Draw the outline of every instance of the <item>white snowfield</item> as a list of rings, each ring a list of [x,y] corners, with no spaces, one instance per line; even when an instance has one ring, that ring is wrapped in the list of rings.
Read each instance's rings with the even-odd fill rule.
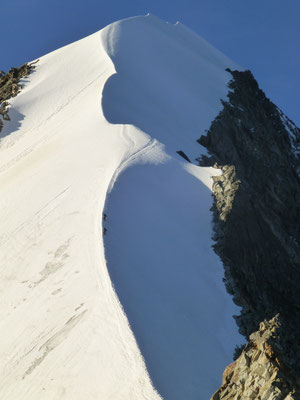
[[[204,151],[196,141],[221,109],[220,98],[225,98],[230,77],[225,68],[238,68],[231,61],[181,24],[167,24],[150,15],[116,22],[99,32],[41,58],[34,72],[24,82],[24,89],[11,103],[11,122],[7,122],[1,133],[0,154],[0,400],[135,400],[148,399],[187,400],[208,399],[220,384],[223,369],[232,361],[233,346],[241,341],[232,315],[238,312],[224,289],[222,265],[211,247],[211,176],[220,172],[213,169],[197,167],[194,159]],[[181,149],[195,164],[190,164],[175,153]]]

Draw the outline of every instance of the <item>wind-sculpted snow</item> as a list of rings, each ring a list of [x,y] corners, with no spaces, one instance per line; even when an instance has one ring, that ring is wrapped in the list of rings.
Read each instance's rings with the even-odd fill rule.
[[[0,288],[1,292],[0,315],[0,397],[6,400],[73,400],[118,399],[139,400],[208,398],[218,387],[222,370],[230,360],[233,344],[239,339],[232,315],[235,310],[222,285],[222,269],[217,257],[212,253],[209,208],[211,204],[210,191],[212,169],[205,169],[182,161],[175,151],[182,149],[192,160],[200,147],[192,142],[219,111],[219,98],[226,95],[227,76],[223,69],[228,60],[184,27],[167,25],[151,17],[138,17],[113,26],[41,58],[21,93],[10,102],[10,132],[0,141]],[[106,200],[107,216],[104,222],[107,249],[105,255],[102,233],[102,216]],[[137,43],[131,43],[132,37],[139,38]]]
[[[222,268],[211,248],[211,218],[209,210],[211,203],[211,192],[203,183],[185,171],[177,161],[171,160],[161,165],[138,165],[128,169],[116,183],[115,187],[108,199],[105,224],[107,231],[105,236],[106,254],[109,272],[138,343],[155,387],[164,399],[197,399],[200,395],[208,399],[220,380],[222,366],[231,360],[234,346],[238,339],[235,326],[231,323],[233,308],[223,286],[222,277]]]
[[[116,73],[109,78],[104,87],[102,101],[103,112],[108,121],[115,124],[132,124],[165,144],[169,150],[174,153],[178,150],[183,150],[193,162],[199,155],[199,147],[195,146],[195,142],[199,136],[199,132],[204,132],[221,109],[220,99],[226,97],[228,90],[227,86],[230,76],[225,70],[230,64],[236,70],[237,65],[186,28],[182,24],[171,25],[151,16],[124,20],[113,24],[104,29],[101,35],[104,46],[114,65]]]
[[[117,73],[111,76],[104,86],[102,101],[104,116],[112,123],[132,124],[164,144],[168,157],[160,157],[160,163],[150,165],[157,157],[157,147],[150,146],[140,154],[133,167],[129,168],[117,181],[107,201],[105,227],[106,256],[110,275],[136,338],[154,386],[165,399],[188,399],[209,398],[218,384],[223,365],[231,362],[234,346],[239,340],[232,318],[235,309],[225,290],[222,280],[223,272],[221,264],[211,249],[211,189],[210,175],[220,173],[211,169],[201,168],[184,162],[176,156],[176,150],[182,147],[189,156],[200,150],[194,137],[221,105],[220,100],[226,92],[227,75],[225,68],[230,61],[182,27],[169,25],[152,17],[144,17],[137,20],[130,19],[111,25],[102,32],[104,47],[114,63]],[[136,35],[136,27],[143,35]]]
[[[102,238],[102,211],[108,186],[116,170],[126,157],[144,145],[146,141],[137,139],[129,144],[123,135],[124,127],[109,125],[101,113],[101,92],[106,80],[115,71],[102,46],[99,33],[41,58],[26,87],[11,103],[10,116],[14,111],[25,116],[19,129],[2,139],[0,150],[0,235],[1,293],[0,316],[1,337],[0,344],[0,397],[7,400],[108,399],[159,399],[153,389],[135,340],[107,274]]]

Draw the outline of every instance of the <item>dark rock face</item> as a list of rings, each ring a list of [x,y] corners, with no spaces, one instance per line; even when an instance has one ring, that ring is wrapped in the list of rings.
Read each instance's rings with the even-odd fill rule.
[[[225,282],[228,292],[232,294],[235,303],[243,308],[240,315],[236,319],[241,333],[247,338],[258,329],[260,322],[272,319],[276,314],[280,314],[281,323],[278,329],[277,341],[284,350],[285,358],[284,362],[300,374],[300,191],[299,166],[300,130],[267,98],[258,85],[250,71],[239,72],[228,70],[232,76],[229,86],[228,101],[223,101],[223,109],[212,123],[207,135],[202,137],[197,141],[206,147],[211,156],[198,159],[200,165],[211,166],[216,165],[223,170],[223,175],[214,178],[213,190],[215,198],[213,209],[215,250],[223,261],[225,272]]]
[[[22,88],[20,82],[21,79],[27,77],[33,70],[35,68],[34,63],[29,64],[27,63],[18,68],[11,68],[9,72],[5,74],[3,71],[0,71],[0,132],[3,125],[3,120],[10,120],[8,112],[9,103],[8,100],[13,97],[17,96],[21,89]]]

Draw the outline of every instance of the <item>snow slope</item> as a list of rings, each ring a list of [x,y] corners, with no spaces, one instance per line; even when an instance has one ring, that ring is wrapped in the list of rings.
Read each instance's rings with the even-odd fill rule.
[[[211,171],[186,162],[174,152],[181,149],[192,159],[200,155],[200,147],[195,141],[221,108],[220,98],[226,96],[228,76],[224,69],[236,65],[180,24],[173,26],[148,15],[120,21],[91,36],[42,57],[35,71],[26,81],[24,90],[11,101],[11,122],[5,124],[0,145],[0,332],[0,398],[6,400],[164,399],[207,399],[219,385],[223,368],[230,362],[233,344],[240,340],[232,315],[236,310],[222,285],[222,265],[211,250],[210,197]],[[102,235],[102,214],[104,207],[107,217],[103,223],[106,227],[105,244]]]

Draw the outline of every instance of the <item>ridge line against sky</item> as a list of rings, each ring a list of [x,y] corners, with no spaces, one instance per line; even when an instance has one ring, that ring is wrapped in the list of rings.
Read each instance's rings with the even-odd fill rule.
[[[17,66],[84,37],[99,30],[115,21],[137,15],[146,15],[148,12],[170,23],[180,22],[198,34],[238,64],[251,70],[268,97],[292,119],[299,127],[300,121],[299,95],[300,91],[300,4],[299,0],[271,0],[244,2],[237,0],[186,0],[162,1],[154,0],[133,0],[126,2],[122,0],[87,0],[83,2],[76,0],[53,0],[47,3],[36,0],[15,0],[1,5],[0,43],[1,50],[0,70],[7,70],[12,66]]]

